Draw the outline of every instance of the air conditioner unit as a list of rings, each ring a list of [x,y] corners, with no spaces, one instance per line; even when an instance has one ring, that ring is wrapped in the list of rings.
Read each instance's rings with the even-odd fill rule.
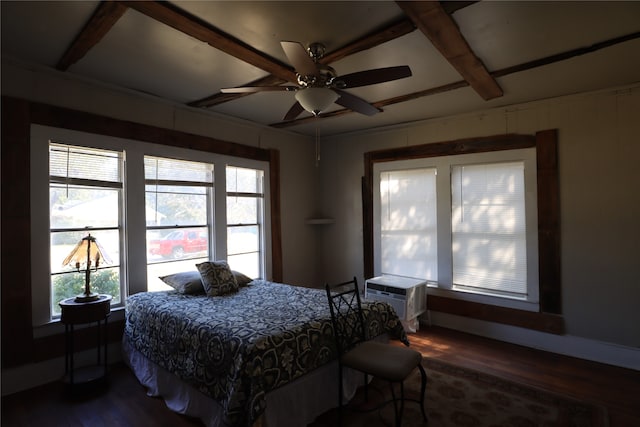
[[[365,280],[365,299],[387,302],[392,306],[408,332],[415,332],[418,328],[418,316],[426,311],[427,295],[427,284],[426,280],[387,275],[385,275]]]

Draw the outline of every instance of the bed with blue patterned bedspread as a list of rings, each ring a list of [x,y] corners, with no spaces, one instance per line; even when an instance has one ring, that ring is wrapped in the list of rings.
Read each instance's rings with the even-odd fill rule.
[[[251,426],[265,410],[265,394],[294,380],[336,358],[330,314],[325,291],[259,280],[255,280],[235,294],[215,297],[182,294],[174,291],[141,293],[130,296],[126,302],[126,316],[125,333],[132,346],[151,361],[177,376],[220,403],[224,411],[226,424],[236,426]],[[391,306],[384,303],[363,301],[363,309],[370,337],[386,334],[407,343],[407,338],[401,323]]]

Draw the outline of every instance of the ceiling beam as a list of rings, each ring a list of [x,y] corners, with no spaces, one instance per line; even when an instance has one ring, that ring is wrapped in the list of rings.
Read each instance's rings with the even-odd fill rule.
[[[325,65],[336,61],[350,55],[366,50],[414,31],[416,27],[409,19],[403,18],[382,29],[370,33],[365,36],[322,57],[319,62]],[[248,93],[232,94],[218,93],[189,103],[188,105],[194,107],[209,107],[243,97],[252,94]],[[278,79],[271,75],[241,86],[266,86],[279,85],[286,82],[284,80]]]
[[[490,73],[494,78],[501,77],[537,68],[559,62],[606,48],[622,43],[640,38],[640,32],[635,32],[610,39],[587,46],[578,48],[526,62],[507,67]],[[469,86],[468,81],[463,80],[443,85],[371,103],[372,105],[380,109],[385,106],[409,101],[423,97],[434,95]],[[283,128],[307,123],[317,119],[335,117],[353,113],[350,109],[342,109],[324,113],[317,117],[313,116],[303,117],[299,119],[271,124],[270,126],[277,128]]]
[[[292,68],[252,47],[247,44],[220,30],[203,20],[169,3],[153,1],[121,1],[127,6],[149,17],[210,45],[215,48],[269,73],[285,81],[296,82],[296,74]]]
[[[475,55],[453,19],[438,1],[395,1],[399,6],[448,61],[484,100],[488,100],[502,96],[503,91],[479,58]]]
[[[330,53],[324,55],[318,62],[327,65],[349,56],[375,47],[392,40],[413,32],[416,28],[412,21],[406,18],[403,18],[380,30],[374,31]]]
[[[370,33],[359,39],[330,53],[326,54],[319,62],[326,65],[353,54],[370,49],[384,43],[405,35],[414,31],[417,28],[409,18],[405,17],[384,28]],[[247,96],[253,93],[217,93],[195,101],[188,103],[189,106],[196,107],[210,107]],[[458,10],[468,6],[478,1],[443,1],[441,3],[446,12],[451,14]],[[266,86],[279,85],[286,82],[284,80],[278,79],[271,75],[265,77],[241,86]]]
[[[111,1],[100,2],[94,13],[66,51],[56,66],[58,70],[65,71],[72,65],[85,56],[88,51],[100,41],[127,10],[126,5]]]

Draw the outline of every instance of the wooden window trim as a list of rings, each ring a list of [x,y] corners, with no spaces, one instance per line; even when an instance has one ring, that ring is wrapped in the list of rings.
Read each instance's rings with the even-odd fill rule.
[[[63,336],[59,335],[34,339],[32,319],[31,247],[30,182],[30,124],[36,124],[152,143],[191,149],[268,162],[270,171],[272,279],[279,283],[283,280],[280,202],[280,156],[278,150],[254,147],[169,129],[132,122],[2,95],[1,128],[1,169],[3,185],[1,195],[2,285],[1,293],[2,347],[2,368],[14,367],[63,355]],[[124,322],[115,322],[109,325],[109,335],[113,341],[120,341]],[[54,341],[60,345],[51,345]]]
[[[364,166],[365,174],[362,180],[363,204],[363,222],[364,232],[363,245],[365,277],[374,277],[374,260],[373,243],[374,239],[373,212],[373,171],[375,163],[433,157],[528,148],[535,148],[537,159],[537,178],[539,281],[540,303],[538,312],[511,309],[438,296],[429,296],[428,301],[428,309],[473,318],[557,334],[562,334],[564,330],[561,306],[561,290],[560,225],[557,144],[557,129],[539,131],[534,135],[509,134],[441,142],[373,151],[364,153]]]

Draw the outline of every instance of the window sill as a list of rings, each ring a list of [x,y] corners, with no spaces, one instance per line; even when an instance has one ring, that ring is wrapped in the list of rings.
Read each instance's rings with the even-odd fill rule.
[[[427,309],[431,311],[435,311],[497,323],[510,325],[538,331],[560,335],[564,333],[564,321],[561,315],[529,311],[524,310],[481,303],[437,295],[435,295],[430,292],[427,299]]]
[[[484,293],[464,290],[455,290],[439,287],[435,281],[428,283],[428,295],[439,296],[459,300],[507,308],[532,312],[539,312],[539,303],[525,300],[525,299],[513,297],[492,295]]]

